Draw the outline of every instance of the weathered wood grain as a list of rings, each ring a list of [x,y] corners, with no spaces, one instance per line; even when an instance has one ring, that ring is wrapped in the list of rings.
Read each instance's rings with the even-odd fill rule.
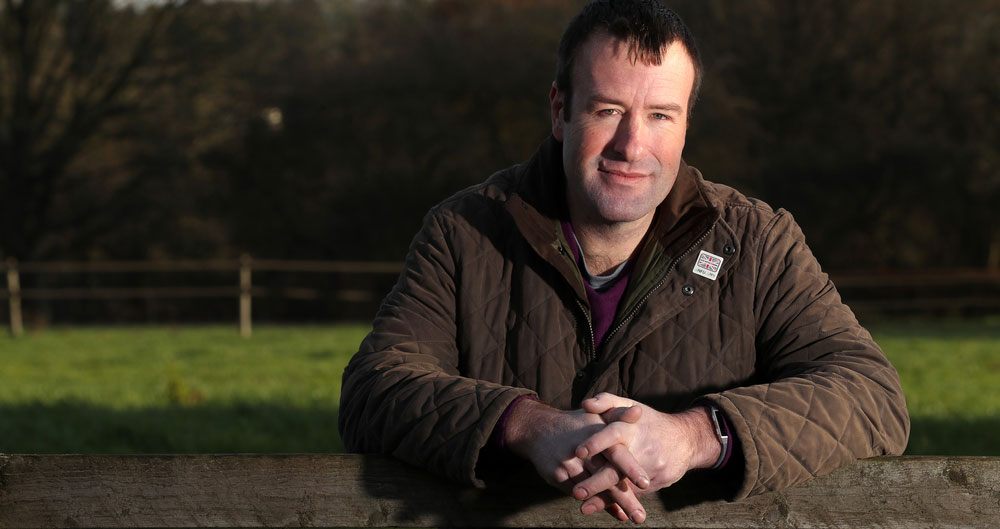
[[[480,490],[456,486],[383,457],[343,455],[175,455],[153,456],[59,455],[0,455],[0,528],[45,527],[437,527],[455,526],[534,527],[623,527],[631,524],[617,522],[603,514],[587,517],[578,514],[578,502],[554,493],[548,486],[526,474],[522,486]],[[906,457],[867,460],[788,490],[758,496],[742,502],[706,502],[680,507],[667,496],[643,499],[649,514],[646,526],[655,527],[723,528],[802,527],[898,527],[903,528],[1000,527],[1000,458]]]

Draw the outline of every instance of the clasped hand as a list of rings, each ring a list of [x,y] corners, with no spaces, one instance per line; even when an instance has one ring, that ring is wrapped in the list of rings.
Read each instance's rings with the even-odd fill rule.
[[[637,498],[675,483],[690,469],[710,465],[719,452],[718,442],[705,446],[703,430],[711,428],[704,408],[695,408],[679,414],[666,414],[633,400],[605,393],[583,402],[580,410],[568,411],[558,410],[534,401],[526,401],[514,410],[507,433],[509,445],[512,451],[532,461],[537,471],[546,481],[583,502],[581,512],[588,515],[603,509],[618,519],[642,523],[647,513]]]

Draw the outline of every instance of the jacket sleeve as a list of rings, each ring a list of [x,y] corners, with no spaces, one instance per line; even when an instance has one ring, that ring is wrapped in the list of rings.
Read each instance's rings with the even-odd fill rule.
[[[779,211],[766,229],[756,262],[758,273],[754,305],[758,383],[708,396],[709,400],[725,412],[736,435],[745,467],[737,498],[783,488],[832,471],[859,458],[903,453],[909,433],[909,420],[898,374],[869,334],[857,321],[806,245],[803,234],[787,212]]]
[[[340,403],[339,428],[347,451],[391,455],[405,462],[425,468],[459,482],[484,485],[475,475],[476,459],[506,407],[516,398],[534,392],[459,376],[461,354],[456,341],[456,291],[460,277],[452,237],[457,229],[447,211],[435,209],[426,216],[423,227],[411,244],[402,273],[390,294],[384,299],[371,331],[345,369]]]

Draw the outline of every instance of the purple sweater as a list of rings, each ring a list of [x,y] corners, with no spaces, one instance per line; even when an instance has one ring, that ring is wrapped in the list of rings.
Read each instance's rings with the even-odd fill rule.
[[[604,338],[609,330],[617,312],[618,305],[628,283],[634,260],[630,258],[616,278],[609,284],[602,287],[599,291],[591,286],[586,268],[571,225],[568,221],[563,221],[561,226],[582,274],[584,275],[586,291],[591,310],[591,318],[594,335],[594,349],[598,349]]]

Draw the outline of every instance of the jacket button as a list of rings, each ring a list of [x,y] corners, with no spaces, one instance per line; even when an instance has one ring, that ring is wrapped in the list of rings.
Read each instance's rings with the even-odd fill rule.
[[[727,256],[732,256],[736,251],[736,250],[735,246],[730,243],[728,243],[724,246],[723,251],[723,253]]]
[[[577,379],[581,379],[585,377],[587,375],[586,374],[585,370],[581,370],[576,373],[576,377]]]
[[[685,285],[682,289],[682,293],[686,296],[690,296],[694,294],[695,293],[695,289],[693,286],[689,285]]]

